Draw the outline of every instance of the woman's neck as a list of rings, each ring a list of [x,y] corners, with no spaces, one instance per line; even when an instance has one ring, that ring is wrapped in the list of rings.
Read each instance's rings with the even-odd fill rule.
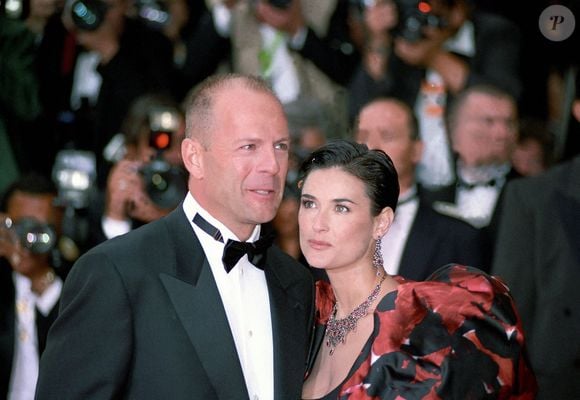
[[[346,271],[327,271],[330,282],[334,292],[337,304],[337,318],[344,318],[363,302],[367,299],[370,294],[379,282],[380,278],[374,268],[369,265],[362,268],[354,269]],[[381,276],[386,273],[381,269]]]

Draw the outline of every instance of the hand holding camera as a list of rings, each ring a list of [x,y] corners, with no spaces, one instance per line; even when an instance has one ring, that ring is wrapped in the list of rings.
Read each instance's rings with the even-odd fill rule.
[[[159,218],[168,212],[152,202],[145,190],[145,184],[140,171],[143,167],[145,163],[138,161],[122,160],[113,166],[107,184],[107,194],[105,215],[109,218],[116,220],[123,221],[133,219],[145,222],[149,222]]]
[[[7,215],[0,213],[0,258],[4,258],[8,260],[13,268],[18,264],[21,258],[23,250],[15,230],[13,222]]]
[[[54,270],[49,265],[47,256],[55,247],[57,243],[57,235],[55,229],[51,225],[33,218],[23,218],[15,222],[6,214],[0,212],[0,258],[6,258],[13,270],[31,279],[32,290],[41,293],[55,278]]]
[[[449,33],[442,29],[434,27],[424,27],[423,32],[424,37],[416,41],[409,41],[403,38],[396,38],[394,41],[394,51],[400,58],[408,64],[425,68],[432,66],[437,55],[443,50],[442,46],[446,39],[450,37]]]
[[[443,46],[446,40],[453,36],[467,18],[467,10],[461,1],[448,3],[443,1],[407,0],[396,0],[399,12],[399,23],[392,33],[395,37],[394,50],[399,57],[408,64],[425,68],[433,68],[439,55],[446,52]]]
[[[187,191],[187,177],[182,168],[176,165],[175,155],[176,145],[180,142],[174,137],[181,128],[181,117],[174,109],[157,106],[147,112],[146,125],[143,132],[147,133],[130,146],[125,158],[117,161],[111,170],[107,185],[107,194],[105,216],[112,219],[125,221],[131,219],[147,222],[160,218],[182,201]]]

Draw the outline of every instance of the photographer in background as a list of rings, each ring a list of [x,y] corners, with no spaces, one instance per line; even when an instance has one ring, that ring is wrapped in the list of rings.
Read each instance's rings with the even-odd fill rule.
[[[259,76],[269,82],[277,96],[284,105],[306,98],[315,98],[333,113],[333,119],[329,120],[331,136],[342,136],[347,127],[346,114],[346,91],[344,86],[350,78],[352,72],[358,63],[356,49],[350,41],[350,33],[346,22],[349,6],[349,0],[212,0],[212,11],[218,32],[229,40],[231,45],[231,69],[236,72]]]
[[[62,285],[63,268],[54,256],[57,251],[56,247],[62,214],[60,209],[55,205],[56,189],[51,181],[39,175],[32,174],[23,176],[8,187],[3,197],[0,212],[0,398],[11,400],[33,399],[38,372],[38,362],[45,345],[46,337],[49,328],[56,317]]]
[[[475,8],[471,0],[385,0],[367,1],[359,0],[363,5],[362,11],[367,28],[368,40],[364,60],[349,86],[350,100],[349,111],[352,119],[362,105],[375,98],[382,96],[396,97],[408,103],[414,110],[419,120],[420,134],[425,146],[423,155],[417,171],[418,180],[427,189],[440,187],[450,183],[452,179],[452,155],[445,129],[443,118],[449,99],[469,86],[483,83],[492,84],[505,90],[518,100],[521,90],[519,72],[520,50],[520,32],[515,24],[501,16],[483,12]]]
[[[171,98],[156,94],[147,94],[138,98],[131,106],[122,126],[122,133],[117,136],[106,150],[106,158],[115,162],[108,177],[102,211],[95,216],[100,222],[91,225],[98,228],[92,235],[92,244],[123,234],[140,225],[157,219],[171,211],[182,199],[186,191],[186,176],[183,170],[180,149],[185,130],[185,121],[183,112]]]
[[[91,151],[95,154],[97,163],[97,183],[102,189],[105,185],[110,165],[105,162],[102,152],[113,136],[117,134],[131,102],[141,95],[153,91],[164,92],[174,96],[175,88],[172,43],[160,32],[148,26],[142,19],[127,17],[131,0],[67,0],[61,17],[48,23],[39,51],[41,97],[45,110],[39,128],[52,141],[49,146],[54,155],[62,148]]]

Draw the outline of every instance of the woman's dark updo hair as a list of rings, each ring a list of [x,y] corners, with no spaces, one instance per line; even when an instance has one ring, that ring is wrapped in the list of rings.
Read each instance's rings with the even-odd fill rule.
[[[367,195],[371,201],[371,212],[373,216],[378,215],[386,206],[395,211],[399,195],[398,175],[391,159],[383,150],[370,150],[366,145],[357,143],[353,141],[344,139],[335,139],[311,153],[303,162],[299,171],[299,181],[301,186],[311,172],[316,170],[334,168],[339,168],[359,179],[364,183]]]

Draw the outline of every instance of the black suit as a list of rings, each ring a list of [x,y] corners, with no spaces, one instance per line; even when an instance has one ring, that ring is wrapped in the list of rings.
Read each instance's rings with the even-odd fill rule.
[[[507,186],[503,203],[504,211],[501,216],[492,272],[505,280],[509,286],[519,310],[526,335],[531,363],[538,379],[539,389],[538,399],[576,400],[580,398],[580,292],[580,155],[565,164],[559,165],[537,177],[517,180]]]
[[[434,210],[424,201],[419,201],[419,206],[405,245],[399,266],[398,274],[408,279],[415,280],[425,280],[429,275],[442,266],[451,263],[456,263],[476,267],[486,271],[490,271],[490,266],[485,264],[482,232],[463,221],[439,213]]]
[[[184,213],[180,206],[168,216],[93,248],[79,259],[67,278],[61,301],[60,315],[50,331],[47,346],[41,362],[37,399],[99,399],[120,398],[143,399],[248,399],[248,393],[223,305],[206,256]],[[270,297],[274,356],[274,390],[276,399],[296,399],[300,397],[313,314],[313,283],[306,269],[276,247],[268,251],[265,273]]]
[[[481,228],[482,236],[484,243],[484,253],[485,257],[483,263],[487,268],[481,268],[488,272],[493,259],[494,247],[497,235],[499,220],[502,213],[502,201],[506,185],[512,180],[523,177],[512,167],[505,177],[505,181],[504,185],[501,189],[498,197],[494,206],[489,224]],[[457,176],[452,184],[430,191],[426,189],[423,193],[423,197],[428,203],[432,204],[439,202],[455,204],[458,192]]]
[[[0,398],[7,398],[10,382],[15,351],[16,333],[16,317],[15,299],[16,293],[12,276],[12,270],[5,259],[0,259]],[[43,353],[49,328],[56,318],[58,309],[58,302],[52,309],[46,317],[36,309],[35,318],[39,354]]]

